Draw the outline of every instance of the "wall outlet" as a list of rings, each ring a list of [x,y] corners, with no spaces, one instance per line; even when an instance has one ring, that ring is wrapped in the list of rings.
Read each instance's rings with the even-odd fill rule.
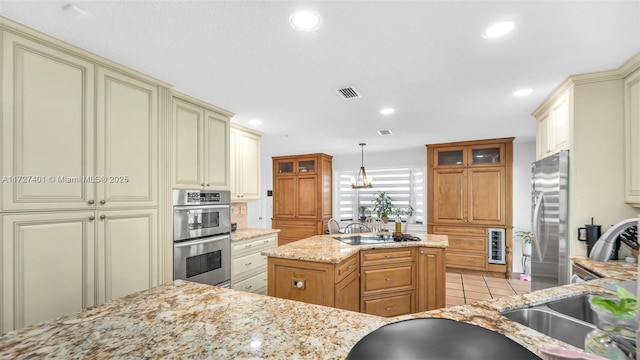
[[[247,213],[247,207],[245,206],[241,206],[240,209],[240,214],[242,215],[246,215]]]

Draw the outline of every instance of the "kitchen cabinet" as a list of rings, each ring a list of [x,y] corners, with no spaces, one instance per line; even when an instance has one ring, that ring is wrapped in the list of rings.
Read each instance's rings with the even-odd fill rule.
[[[273,217],[272,227],[281,230],[279,239],[280,245],[305,238],[311,236],[325,233],[328,221],[332,215],[332,157],[325,154],[309,154],[292,156],[273,157]]]
[[[419,312],[432,310],[445,307],[446,305],[446,282],[445,259],[445,249],[441,248],[421,248],[416,248],[417,254],[417,311]]]
[[[446,257],[446,267],[479,272],[499,273],[503,276],[510,277],[511,267],[511,232],[507,231],[506,242],[507,265],[488,264],[488,228],[498,228],[511,229],[512,225],[512,138],[485,140],[427,145],[427,196],[428,216],[427,233],[449,235],[450,245]]]
[[[20,328],[61,315],[73,312],[158,285],[160,281],[158,266],[157,213],[155,209],[141,210],[46,212],[3,214],[2,219],[2,290],[3,294],[2,309],[2,332]]]
[[[270,234],[239,241],[232,242],[231,251],[231,289],[262,294],[266,294],[267,290],[267,257],[260,254],[262,251],[277,246],[278,239],[278,234]]]
[[[635,207],[640,207],[640,70],[638,69],[626,77],[624,81],[624,85],[625,149],[625,201],[629,204]]]
[[[358,311],[358,305],[352,295],[358,295],[356,290],[358,285],[358,259],[356,254],[344,260],[338,264],[313,262],[300,260],[268,257],[268,264],[269,277],[268,282],[268,295],[293,300],[314,304],[341,308],[349,310]]]
[[[414,248],[400,248],[394,249],[365,250],[360,252],[361,284],[361,311],[369,314],[383,316],[397,316],[416,312],[416,265]]]
[[[183,94],[174,92],[173,101],[173,126],[174,130],[173,139],[174,158],[173,187],[181,189],[203,189],[230,190],[230,118],[234,114]]]
[[[536,158],[540,159],[563,150],[568,150],[570,147],[570,106],[572,94],[571,88],[559,95],[547,109],[536,116]]]
[[[261,186],[261,133],[235,125],[232,125],[230,132],[230,179],[231,201],[253,201],[260,200]]]

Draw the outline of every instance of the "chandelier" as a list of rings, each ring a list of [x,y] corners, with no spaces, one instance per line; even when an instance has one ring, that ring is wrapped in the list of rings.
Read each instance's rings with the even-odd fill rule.
[[[357,176],[354,180],[352,177],[352,189],[368,188],[372,188],[372,180],[368,179],[366,173],[365,168],[363,164],[363,150],[366,143],[360,143],[361,149],[361,166]]]

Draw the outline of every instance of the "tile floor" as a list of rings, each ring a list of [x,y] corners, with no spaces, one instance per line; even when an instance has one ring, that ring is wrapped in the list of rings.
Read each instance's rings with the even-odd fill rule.
[[[448,272],[446,274],[446,306],[462,305],[481,300],[486,300],[530,292],[530,282],[524,281],[517,279],[508,279],[488,277],[477,275],[464,274]]]

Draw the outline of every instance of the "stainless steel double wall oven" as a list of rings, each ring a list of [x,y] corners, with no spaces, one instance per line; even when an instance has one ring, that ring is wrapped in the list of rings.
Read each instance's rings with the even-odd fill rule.
[[[230,287],[231,258],[230,251],[230,232],[231,228],[230,213],[230,191],[198,190],[173,190],[173,209],[174,279],[183,279],[206,284]]]

